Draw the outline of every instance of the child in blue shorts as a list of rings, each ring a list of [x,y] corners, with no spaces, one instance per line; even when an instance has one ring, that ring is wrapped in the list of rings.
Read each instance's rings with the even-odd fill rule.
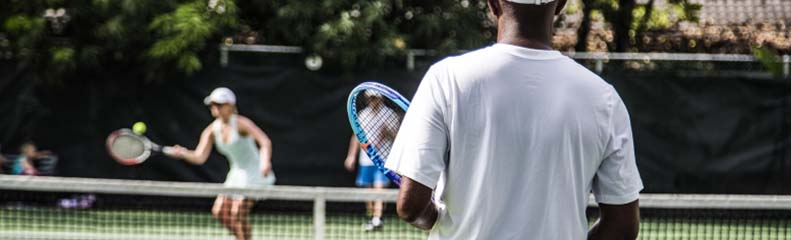
[[[352,136],[349,146],[349,148],[345,162],[345,168],[351,172],[355,171],[355,166],[359,164],[358,174],[356,180],[356,185],[359,187],[371,187],[375,189],[382,189],[388,186],[390,180],[377,168],[366,154],[360,150],[360,145],[355,136]],[[365,231],[375,231],[382,230],[383,226],[382,218],[382,214],[384,207],[383,201],[378,200],[376,201],[366,202],[367,215],[372,218],[362,226]],[[358,155],[359,155],[359,161],[355,161]]]

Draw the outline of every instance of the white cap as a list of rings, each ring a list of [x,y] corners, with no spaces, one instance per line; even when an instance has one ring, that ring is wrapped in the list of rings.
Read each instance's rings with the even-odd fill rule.
[[[226,104],[235,104],[236,102],[236,98],[234,93],[229,89],[225,87],[220,87],[213,90],[210,95],[205,98],[203,102],[207,105],[210,105],[211,103]]]
[[[376,92],[372,91],[365,91],[364,94],[367,98],[380,97],[382,97],[382,95]]]
[[[507,1],[515,3],[526,4],[543,5],[541,4],[549,3],[554,1],[556,0],[505,0]]]

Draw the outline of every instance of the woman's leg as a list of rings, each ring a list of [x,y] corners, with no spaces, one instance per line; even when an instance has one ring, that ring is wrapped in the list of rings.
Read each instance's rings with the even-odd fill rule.
[[[250,211],[253,205],[253,201],[241,198],[237,199],[233,199],[231,205],[231,217],[233,225],[233,230],[232,230],[239,240],[249,240],[251,237],[251,227],[248,220],[249,211]]]
[[[224,197],[223,195],[219,195],[216,199],[212,208],[212,213],[213,217],[220,221],[223,226],[233,232],[233,229],[230,220],[230,211],[231,205],[228,198]]]
[[[252,231],[251,226],[249,220],[249,213],[254,205],[254,201],[252,200],[245,199],[242,204],[242,208],[240,212],[240,218],[242,225],[242,229],[246,237],[247,240],[252,239],[251,237]]]

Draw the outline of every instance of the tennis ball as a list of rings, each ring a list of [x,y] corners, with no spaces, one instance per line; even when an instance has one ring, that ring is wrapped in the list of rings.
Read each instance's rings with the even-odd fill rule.
[[[134,122],[132,129],[136,134],[140,134],[141,135],[145,133],[147,129],[146,124],[142,122],[136,122],[135,124]]]

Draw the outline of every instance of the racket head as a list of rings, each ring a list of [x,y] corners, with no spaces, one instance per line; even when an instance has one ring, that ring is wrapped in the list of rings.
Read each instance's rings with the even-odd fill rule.
[[[106,142],[107,151],[114,160],[123,165],[136,165],[145,161],[151,154],[152,148],[159,147],[149,141],[144,136],[138,135],[129,129],[123,128],[125,129],[120,129],[113,132],[107,137]]]
[[[347,111],[351,127],[363,150],[368,156],[377,168],[383,172],[391,181],[400,186],[400,176],[384,167],[385,162],[390,153],[398,129],[409,105],[409,101],[396,91],[382,84],[374,82],[364,82],[353,89],[349,96],[347,104]]]

